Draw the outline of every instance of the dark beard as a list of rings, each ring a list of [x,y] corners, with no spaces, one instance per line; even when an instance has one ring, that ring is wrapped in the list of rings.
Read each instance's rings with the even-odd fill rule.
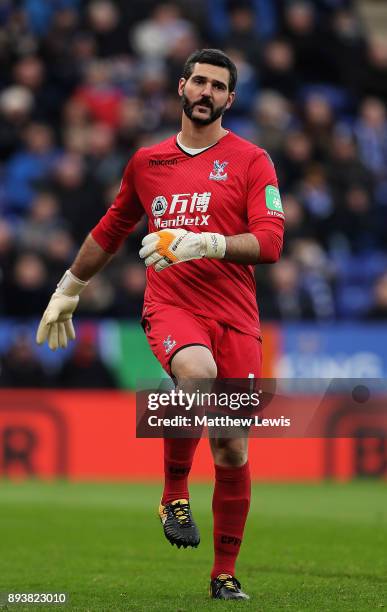
[[[227,104],[221,107],[214,109],[210,101],[203,99],[200,103],[196,102],[191,104],[185,94],[183,92],[182,98],[182,102],[183,110],[186,116],[193,122],[198,125],[204,126],[209,125],[215,121],[224,114]],[[193,117],[193,113],[194,107],[199,105],[206,106],[210,109],[211,113],[208,118]]]

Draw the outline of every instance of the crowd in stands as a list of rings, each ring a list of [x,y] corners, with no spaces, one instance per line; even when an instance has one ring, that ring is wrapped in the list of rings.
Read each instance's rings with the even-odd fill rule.
[[[381,320],[387,318],[387,37],[380,39],[366,31],[350,0],[250,0],[181,0],[175,3],[146,0],[50,0],[2,0],[0,7],[0,317],[39,318],[57,282],[72,260],[87,233],[105,212],[118,189],[124,167],[138,147],[151,145],[179,131],[181,104],[175,89],[186,57],[198,47],[221,47],[237,65],[239,77],[235,104],[225,117],[223,125],[267,150],[276,165],[286,216],[286,234],[283,258],[274,266],[256,266],[257,290],[262,319],[289,321]],[[144,219],[106,270],[95,277],[83,294],[77,315],[87,318],[140,318],[146,271],[137,256],[141,236],[147,231]]]

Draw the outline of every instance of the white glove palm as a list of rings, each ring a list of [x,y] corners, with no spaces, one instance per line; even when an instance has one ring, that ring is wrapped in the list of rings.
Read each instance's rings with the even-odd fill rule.
[[[204,257],[216,258],[220,259],[224,257],[226,246],[225,236],[209,232],[199,233],[189,232],[183,229],[169,229],[149,234],[142,241],[142,247],[139,253],[140,257],[144,259],[146,266],[154,266],[155,271],[160,271],[172,265]]]
[[[36,336],[36,343],[41,344],[47,341],[50,349],[55,350],[58,348],[66,348],[69,340],[74,340],[76,336],[72,320],[72,315],[78,304],[79,300],[79,294],[88,282],[79,280],[68,270],[58,284],[57,288],[52,296],[40,322]]]
[[[69,340],[75,339],[75,332],[72,321],[72,315],[78,304],[79,296],[75,296],[71,297],[60,293],[55,292],[52,296],[47,308],[43,315],[37,331],[36,340],[38,344],[42,344],[47,341],[50,349],[55,350],[59,347],[66,348]]]

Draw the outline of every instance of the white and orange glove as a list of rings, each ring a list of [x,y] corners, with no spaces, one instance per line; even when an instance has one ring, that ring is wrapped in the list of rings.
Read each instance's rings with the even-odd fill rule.
[[[36,343],[41,344],[47,341],[50,349],[55,350],[58,348],[66,348],[69,340],[75,340],[75,333],[72,321],[72,315],[78,304],[79,300],[79,295],[84,288],[88,283],[88,281],[83,281],[74,276],[68,269],[62,278],[59,282],[56,290],[53,294],[45,311],[39,325],[36,336]]]
[[[189,232],[183,229],[167,229],[146,235],[142,241],[142,247],[139,253],[140,257],[146,260],[144,265],[153,267],[158,272],[172,265],[203,257],[221,259],[224,257],[226,249],[226,241],[225,236],[217,233],[206,232],[200,233]]]

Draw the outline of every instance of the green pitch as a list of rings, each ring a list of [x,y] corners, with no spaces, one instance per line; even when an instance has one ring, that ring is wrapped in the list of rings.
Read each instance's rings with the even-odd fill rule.
[[[7,610],[121,611],[179,612],[244,608],[252,611],[307,610],[340,612],[344,610],[376,610],[387,606],[387,492],[383,483],[367,483],[308,485],[254,485],[251,513],[236,574],[251,597],[251,602],[221,602],[208,600],[208,575],[212,558],[211,523],[211,486],[193,484],[191,491],[193,512],[202,534],[202,542],[197,550],[185,550],[170,546],[164,538],[156,513],[161,488],[155,485],[36,483],[11,484],[2,482],[0,486],[0,591],[29,592],[68,592],[71,601],[64,606],[7,606]]]

